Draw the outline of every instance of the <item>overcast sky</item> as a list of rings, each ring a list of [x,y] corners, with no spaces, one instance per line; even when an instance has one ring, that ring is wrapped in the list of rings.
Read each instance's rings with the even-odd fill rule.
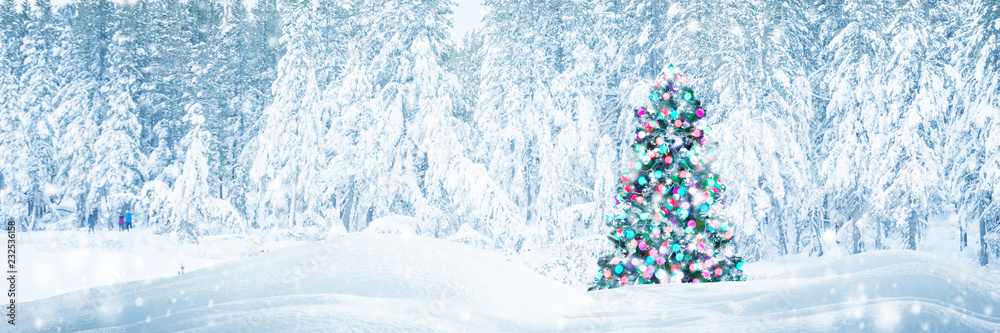
[[[454,28],[452,32],[452,37],[456,44],[460,43],[462,37],[466,32],[474,29],[479,25],[483,14],[483,9],[481,5],[481,0],[454,0],[458,4],[454,9]]]

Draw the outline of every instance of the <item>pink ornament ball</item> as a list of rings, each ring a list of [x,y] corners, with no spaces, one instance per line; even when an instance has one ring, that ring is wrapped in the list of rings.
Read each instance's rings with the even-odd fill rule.
[[[696,110],[696,113],[698,117],[704,117],[705,113],[705,110],[702,108],[700,108]]]
[[[645,112],[644,108],[641,108],[637,110],[637,115],[641,117],[642,115],[643,117],[646,113],[646,110]]]
[[[656,187],[657,192],[661,194],[665,194],[666,190],[666,186],[663,184],[661,184]]]
[[[670,164],[672,163],[672,156],[668,155],[664,157],[664,163],[669,165]]]
[[[716,277],[720,277],[722,275],[723,271],[721,268],[716,268],[714,271],[714,273]]]
[[[671,98],[671,94],[669,93],[665,93],[662,95],[662,99],[665,100],[669,100]]]
[[[627,276],[622,276],[620,279],[620,283],[623,285],[627,284],[628,280]]]
[[[696,129],[692,132],[692,136],[696,138],[701,136],[702,135],[702,131],[698,129]]]
[[[661,265],[665,264],[666,260],[666,257],[661,256],[657,258],[657,262],[660,266]]]
[[[635,201],[639,204],[643,204],[644,200],[645,199],[641,196],[636,196]]]
[[[603,276],[606,280],[607,279],[611,277],[611,271],[609,269],[605,269],[603,272]]]
[[[680,128],[683,123],[682,121],[678,119],[679,120],[675,120],[673,124],[675,128]]]
[[[733,231],[727,231],[724,236],[724,238],[728,240],[729,239],[731,239],[733,235],[732,232]]]
[[[693,220],[689,220],[687,225],[692,228],[696,227],[696,222]]]
[[[697,271],[699,268],[697,264],[693,263],[691,263],[688,268],[689,268],[690,271],[693,272]]]
[[[645,241],[641,241],[643,242],[639,242],[638,246],[640,250],[645,250],[647,249],[647,245]]]

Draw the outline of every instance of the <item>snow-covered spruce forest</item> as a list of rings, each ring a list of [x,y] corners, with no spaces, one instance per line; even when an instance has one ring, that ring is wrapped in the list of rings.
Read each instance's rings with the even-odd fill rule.
[[[955,213],[953,247],[972,251],[982,265],[1000,259],[1000,171],[1000,6],[993,0],[893,1],[694,1],[486,0],[482,25],[457,43],[451,40],[451,0],[259,0],[248,5],[204,0],[138,0],[126,4],[100,0],[53,4],[48,0],[0,0],[0,216],[17,220],[25,231],[85,228],[85,214],[97,210],[104,229],[126,208],[136,213],[136,224],[192,243],[207,235],[238,234],[272,238],[319,239],[330,233],[410,227],[419,234],[451,239],[510,254],[541,253],[532,267],[563,282],[580,285],[591,278],[605,241],[604,218],[611,211],[619,173],[633,158],[635,96],[644,97],[652,78],[669,63],[686,73],[708,112],[722,154],[713,167],[727,182],[725,214],[735,229],[736,253],[751,261],[790,254],[829,255],[895,248],[921,248],[928,241],[928,220]],[[415,216],[412,226],[378,224],[380,218],[393,215]]]

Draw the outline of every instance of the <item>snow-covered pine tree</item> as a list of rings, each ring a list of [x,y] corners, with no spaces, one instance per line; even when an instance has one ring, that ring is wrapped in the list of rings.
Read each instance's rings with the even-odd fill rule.
[[[464,155],[464,124],[454,117],[460,96],[457,78],[444,67],[447,53],[452,47],[448,38],[452,2],[447,0],[417,2],[395,1],[365,1],[359,7],[355,29],[346,52],[348,56],[338,93],[339,105],[332,118],[336,120],[337,129],[331,133],[353,145],[350,149],[338,148],[339,161],[363,167],[352,169],[348,187],[339,196],[346,199],[344,213],[349,230],[363,229],[372,219],[393,213],[417,216],[436,223],[428,232],[444,236],[457,230],[457,218],[444,213],[444,208],[466,201],[468,192],[453,187],[453,179],[463,179],[465,174],[456,169]],[[456,207],[447,211],[462,210]]]
[[[1000,91],[1000,23],[1000,3],[987,0],[962,2],[960,27],[953,38],[964,42],[950,44],[951,63],[954,67],[950,73],[957,83],[958,94],[952,102],[952,118],[947,129],[946,160],[951,193],[958,193],[953,198],[958,216],[960,249],[968,247],[975,251],[981,265],[995,263],[1000,256],[1000,174],[1000,94],[995,93]]]
[[[30,176],[24,172],[30,169],[30,165],[22,164],[31,161],[24,159],[29,151],[28,129],[22,120],[26,117],[18,94],[19,88],[18,80],[22,60],[20,48],[24,34],[24,26],[27,19],[20,7],[12,1],[2,1],[0,5],[0,111],[0,133],[4,133],[0,138],[0,151],[6,152],[0,155],[0,218],[5,219],[15,218],[19,223],[24,223],[28,213],[26,192],[32,182]]]
[[[706,112],[694,95],[693,89],[686,84],[687,78],[675,70],[672,65],[657,77],[655,85],[650,88],[647,102],[634,111],[640,123],[636,130],[634,147],[637,157],[621,175],[620,193],[616,196],[617,210],[607,217],[607,225],[610,229],[609,250],[598,262],[601,267],[590,290],[612,288],[628,284],[683,282],[699,283],[742,279],[742,259],[735,256],[728,245],[733,237],[731,226],[718,214],[725,186],[711,169],[710,164],[718,154],[713,143],[706,136],[711,130],[704,119]]]
[[[94,111],[92,97],[97,91],[99,87],[92,74],[84,53],[81,48],[85,40],[92,37],[80,28],[83,22],[75,17],[78,9],[77,5],[68,5],[60,11],[65,25],[61,27],[58,42],[59,53],[56,57],[61,60],[56,65],[55,75],[63,80],[53,100],[55,108],[53,115],[56,132],[53,142],[55,172],[53,176],[55,184],[62,189],[62,194],[77,201],[77,211],[81,214],[88,214],[93,207],[87,205],[86,198],[89,186],[86,176],[94,161],[93,148],[98,132],[98,125]]]
[[[211,152],[209,146],[211,135],[204,127],[206,118],[201,115],[202,109],[200,104],[195,103],[187,106],[188,112],[184,119],[190,126],[180,146],[185,152],[184,158],[180,165],[180,173],[173,186],[173,209],[168,220],[168,230],[176,234],[181,241],[196,242],[202,234],[217,234],[227,232],[243,233],[249,230],[249,226],[240,213],[227,201],[214,197],[211,192],[210,181],[213,174],[210,161]]]
[[[875,93],[884,97],[884,106],[874,110],[860,110],[872,120],[870,155],[867,159],[881,163],[872,163],[870,174],[860,176],[877,191],[871,213],[877,234],[866,238],[874,238],[877,245],[885,238],[894,239],[902,247],[916,250],[927,226],[927,220],[947,210],[947,194],[944,190],[942,179],[944,175],[942,145],[938,143],[946,136],[943,131],[948,109],[955,93],[955,85],[945,70],[950,59],[947,53],[948,35],[954,33],[956,25],[947,23],[935,28],[930,22],[947,22],[957,17],[953,6],[949,2],[932,3],[904,2],[893,8],[894,17],[886,30],[893,56],[882,63],[884,69],[876,71],[877,82],[884,82]]]
[[[278,63],[278,76],[272,86],[274,101],[263,113],[260,131],[252,142],[255,155],[248,176],[250,190],[246,198],[247,215],[261,228],[290,228],[301,227],[297,231],[307,231],[303,226],[303,216],[316,216],[321,201],[325,201],[321,195],[326,177],[323,168],[327,163],[327,152],[323,150],[323,139],[327,130],[321,105],[321,91],[316,76],[315,46],[319,37],[312,28],[318,21],[315,2],[303,3],[290,1],[279,3],[284,31],[280,41],[287,51]]]
[[[115,6],[109,31],[113,33],[108,49],[107,64],[108,74],[101,90],[106,97],[106,104],[100,105],[104,114],[100,127],[100,132],[94,145],[95,161],[88,177],[91,187],[88,202],[102,202],[104,216],[118,215],[119,210],[124,209],[137,202],[139,191],[146,178],[145,157],[141,150],[139,139],[142,128],[138,120],[136,98],[143,80],[141,69],[145,55],[144,48],[137,44],[137,39],[143,28],[142,24],[136,20],[135,6]]]
[[[59,85],[59,80],[54,73],[55,60],[52,51],[57,36],[56,23],[49,0],[37,0],[25,8],[29,13],[26,29],[26,35],[22,38],[21,52],[24,56],[19,79],[21,105],[24,109],[20,116],[29,146],[18,159],[28,168],[22,171],[27,173],[31,183],[25,190],[28,197],[29,217],[29,228],[36,228],[38,220],[48,211],[49,199],[45,187],[52,181],[52,138],[55,133],[49,116],[54,110],[53,99]]]
[[[260,0],[252,7],[248,20],[234,23],[243,26],[246,45],[242,46],[240,69],[245,70],[244,74],[235,73],[234,80],[238,81],[236,101],[232,104],[239,109],[241,117],[245,118],[242,125],[244,129],[239,136],[237,148],[233,149],[234,159],[232,169],[221,171],[232,174],[231,193],[226,199],[236,207],[251,221],[255,221],[247,206],[247,199],[251,188],[255,188],[249,180],[249,171],[255,159],[257,152],[251,143],[264,124],[262,120],[265,108],[272,103],[272,84],[276,76],[276,65],[284,49],[278,42],[282,30],[280,17],[275,0]]]
[[[543,101],[544,121],[552,129],[540,140],[551,145],[551,151],[542,155],[538,167],[537,192],[531,214],[543,228],[536,235],[536,243],[562,247],[571,239],[600,232],[600,223],[593,223],[602,214],[595,203],[602,200],[595,193],[595,153],[598,149],[600,131],[596,117],[600,110],[606,109],[606,73],[604,69],[609,45],[603,29],[599,4],[594,1],[552,1],[548,3],[553,21],[547,23],[548,29],[543,29],[542,33],[549,35],[553,66],[558,74],[551,78],[549,93],[551,100]],[[582,214],[579,219],[571,217]]]
[[[816,175],[823,198],[818,208],[822,211],[820,220],[824,222],[818,231],[818,235],[837,235],[834,237],[819,237],[828,249],[852,253],[859,253],[873,248],[875,244],[863,241],[870,238],[864,236],[873,234],[875,225],[870,215],[865,215],[872,209],[874,195],[881,189],[875,189],[860,176],[872,173],[873,165],[866,162],[867,152],[871,144],[874,113],[883,107],[882,95],[872,93],[880,90],[879,86],[885,84],[872,79],[871,74],[876,72],[883,59],[889,59],[890,46],[881,33],[889,22],[881,18],[890,15],[888,5],[881,1],[876,2],[849,0],[828,14],[829,28],[839,32],[830,39],[818,56],[823,57],[829,68],[819,73],[822,77],[816,90],[829,94],[829,99],[819,125],[821,133],[814,149],[825,152],[816,162]],[[835,243],[845,244],[839,250]],[[866,109],[870,114],[862,114]]]

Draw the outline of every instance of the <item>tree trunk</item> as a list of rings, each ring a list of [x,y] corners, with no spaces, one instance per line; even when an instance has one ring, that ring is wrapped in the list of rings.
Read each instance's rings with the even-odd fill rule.
[[[986,218],[981,218],[979,222],[980,230],[980,264],[985,267],[988,263],[987,253],[986,234]]]
[[[959,221],[958,226],[959,224],[960,234],[960,241],[959,239],[960,245],[960,251],[963,251],[967,245],[966,241],[967,237],[966,234],[966,230],[964,227],[964,223],[961,222],[963,221]]]
[[[779,214],[779,218],[774,219],[778,226],[778,240],[781,244],[781,255],[788,255],[788,242],[785,238],[785,225],[783,219],[780,218],[781,215]],[[779,210],[780,212],[780,207]]]
[[[351,232],[351,214],[355,199],[355,193],[353,185],[353,175],[351,178],[351,184],[344,204],[344,208],[342,211],[342,215],[343,223],[347,232]]]
[[[909,219],[909,246],[912,251],[917,249],[916,239],[917,227],[917,214],[915,210],[911,212]]]
[[[857,224],[859,220],[853,219],[850,221],[853,231],[853,254],[857,254],[860,253],[860,229]]]

